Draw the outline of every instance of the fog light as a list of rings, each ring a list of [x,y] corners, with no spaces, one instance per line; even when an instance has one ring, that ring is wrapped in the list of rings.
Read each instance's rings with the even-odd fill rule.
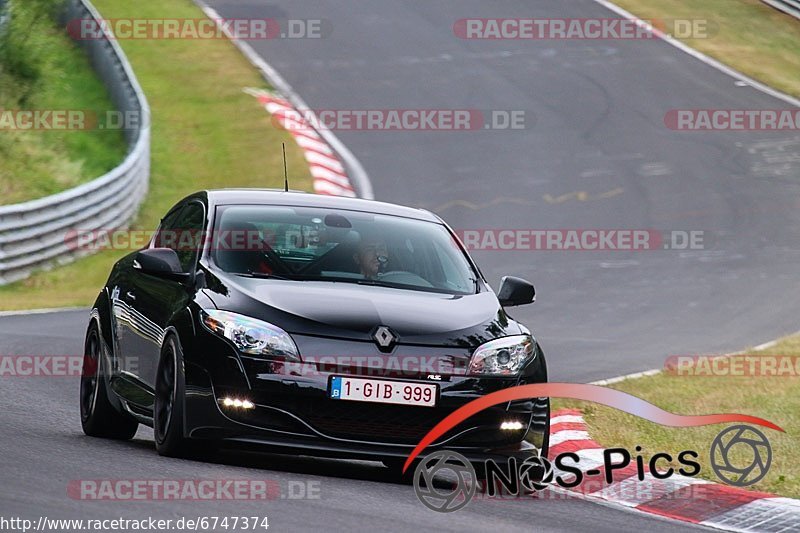
[[[222,401],[223,406],[228,407],[232,407],[240,409],[252,409],[256,406],[254,403],[248,400],[244,400],[237,398],[224,397]]]
[[[524,427],[522,423],[518,421],[506,421],[501,423],[500,428],[502,430],[520,430]]]

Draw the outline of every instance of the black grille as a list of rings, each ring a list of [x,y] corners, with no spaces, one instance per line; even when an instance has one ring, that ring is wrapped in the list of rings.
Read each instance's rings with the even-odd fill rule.
[[[371,404],[364,402],[325,399],[312,402],[307,408],[304,418],[319,431],[331,437],[409,444],[415,444],[450,412],[439,408],[417,407]]]

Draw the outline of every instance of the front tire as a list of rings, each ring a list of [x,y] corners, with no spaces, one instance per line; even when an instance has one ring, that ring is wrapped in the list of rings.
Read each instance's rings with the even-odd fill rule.
[[[86,334],[84,355],[80,386],[80,406],[82,427],[85,434],[93,437],[129,440],[136,434],[138,427],[138,422],[126,414],[118,412],[110,403],[106,386],[102,342],[97,324],[93,319]]]
[[[166,338],[162,351],[157,373],[154,408],[154,438],[159,455],[170,457],[183,457],[189,454],[189,442],[184,436],[184,407],[185,379],[183,363],[183,355],[175,335],[171,335]]]

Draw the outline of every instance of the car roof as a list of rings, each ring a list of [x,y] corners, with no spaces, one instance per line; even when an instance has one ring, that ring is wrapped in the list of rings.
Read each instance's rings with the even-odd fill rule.
[[[296,191],[286,191],[274,189],[217,189],[204,191],[210,205],[240,204],[245,205],[276,205],[329,208],[357,211],[403,217],[440,223],[441,219],[427,210],[371,200],[337,196],[307,193]]]

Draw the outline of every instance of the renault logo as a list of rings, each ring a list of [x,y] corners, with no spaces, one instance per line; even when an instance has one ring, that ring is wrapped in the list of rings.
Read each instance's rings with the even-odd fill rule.
[[[377,327],[372,336],[381,351],[387,352],[392,350],[398,339],[394,333],[386,326],[381,325]]]

